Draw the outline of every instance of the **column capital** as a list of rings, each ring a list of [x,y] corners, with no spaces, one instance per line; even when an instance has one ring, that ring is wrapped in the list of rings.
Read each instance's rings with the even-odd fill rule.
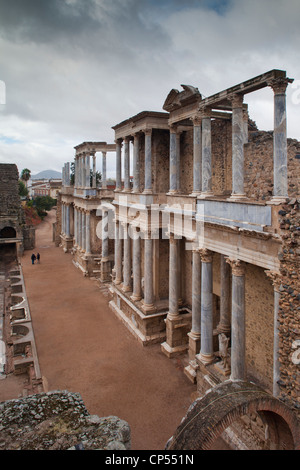
[[[235,108],[242,108],[243,106],[243,98],[244,98],[243,94],[236,93],[232,93],[228,98],[231,102],[233,110]]]
[[[211,263],[212,261],[213,255],[212,251],[211,251],[207,249],[203,248],[204,249],[199,249],[199,253],[201,258],[201,261],[205,263]]]
[[[169,242],[174,245],[177,244],[178,240],[177,238],[176,240],[174,233],[170,233],[170,232],[168,233],[169,237]]]
[[[152,130],[154,129],[150,128],[145,128],[147,129],[143,129],[142,132],[146,135],[150,135],[151,137],[152,133]]]
[[[228,264],[230,264],[232,270],[232,274],[236,276],[243,276],[245,273],[245,266],[244,262],[238,259],[228,258],[225,259]]]
[[[201,119],[202,121],[205,118],[211,118],[212,110],[213,109],[209,106],[202,106],[204,107],[199,107],[197,114]]]
[[[200,112],[198,112],[198,113],[191,117],[190,119],[193,123],[194,126],[200,126],[202,122],[202,116]]]
[[[273,90],[275,94],[285,94],[288,83],[292,83],[293,81],[293,79],[281,77],[277,78],[274,78],[268,81],[268,86],[270,86]]]
[[[279,272],[270,270],[265,270],[265,272],[268,278],[270,278],[271,281],[275,291],[278,292],[281,284],[281,276]]]

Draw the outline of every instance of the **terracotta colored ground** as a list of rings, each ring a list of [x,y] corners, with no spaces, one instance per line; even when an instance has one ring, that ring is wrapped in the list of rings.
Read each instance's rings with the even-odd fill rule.
[[[44,221],[36,230],[36,245],[35,252],[39,251],[41,255],[41,264],[32,265],[30,260],[31,252],[27,251],[21,260],[32,319],[41,373],[45,377],[48,390],[67,390],[80,393],[90,414],[101,416],[115,415],[127,421],[132,429],[132,450],[161,450],[174,432],[196,395],[196,386],[190,383],[183,373],[184,362],[178,359],[171,360],[164,356],[160,349],[160,345],[142,347],[110,309],[108,305],[108,298],[102,295],[96,282],[83,276],[81,272],[72,264],[72,256],[65,253],[52,242],[52,223],[55,219],[55,211],[51,211]],[[18,397],[21,387],[21,379],[10,377],[0,381],[0,401]]]

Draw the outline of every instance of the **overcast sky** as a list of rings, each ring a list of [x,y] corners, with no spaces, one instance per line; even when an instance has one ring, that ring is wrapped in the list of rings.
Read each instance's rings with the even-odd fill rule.
[[[300,0],[30,0],[0,0],[0,163],[17,163],[20,173],[23,168],[29,168],[33,174],[46,169],[60,170],[64,163],[74,159],[74,146],[84,141],[98,141],[115,142],[112,126],[144,110],[161,111],[165,99],[172,88],[181,90],[181,84],[196,86],[205,97],[272,69],[286,70],[287,76],[296,80],[287,88],[288,136],[300,140],[299,114],[300,110]],[[252,118],[262,130],[273,130],[273,91],[269,88],[244,97]],[[114,156],[108,153],[108,176],[113,176]]]

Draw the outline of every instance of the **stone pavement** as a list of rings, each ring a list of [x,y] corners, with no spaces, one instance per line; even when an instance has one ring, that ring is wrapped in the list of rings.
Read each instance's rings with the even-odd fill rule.
[[[33,325],[39,363],[43,379],[45,391],[64,390],[80,393],[88,412],[102,417],[114,415],[128,422],[131,428],[132,450],[157,450],[164,449],[166,443],[173,434],[196,396],[196,386],[190,383],[183,372],[186,362],[181,359],[168,359],[161,351],[159,344],[143,348],[118,319],[108,306],[108,298],[103,296],[96,281],[83,277],[81,272],[72,264],[72,256],[56,247],[52,241],[52,224],[55,219],[55,210],[52,210],[36,231],[36,245],[35,252],[39,251],[41,255],[41,263],[32,265],[30,260],[31,252],[26,251],[21,261]],[[0,401],[18,397],[18,392],[10,385],[12,378],[8,377],[0,382]],[[3,389],[7,386],[9,391],[5,394]]]

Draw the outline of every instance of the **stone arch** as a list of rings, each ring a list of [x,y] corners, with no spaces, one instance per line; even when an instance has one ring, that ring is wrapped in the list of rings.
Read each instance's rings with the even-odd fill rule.
[[[300,425],[296,414],[282,402],[271,395],[253,383],[238,381],[234,382],[228,381],[217,386],[208,391],[204,396],[193,403],[172,437],[168,442],[166,448],[168,450],[208,450],[212,448],[217,440],[227,428],[243,416],[258,413],[268,432],[268,439],[270,443],[270,449],[300,450]]]
[[[16,232],[15,228],[14,228],[10,226],[4,226],[0,231],[0,238],[16,238]]]

